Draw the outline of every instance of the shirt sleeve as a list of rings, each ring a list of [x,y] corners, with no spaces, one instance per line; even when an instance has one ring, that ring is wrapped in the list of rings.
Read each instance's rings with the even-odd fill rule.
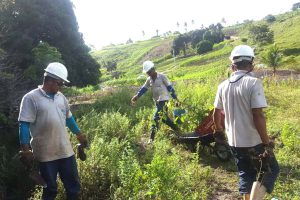
[[[36,119],[37,109],[36,105],[34,101],[31,97],[31,96],[27,94],[27,95],[24,96],[21,102],[20,110],[19,114],[18,121],[28,122],[33,123],[31,122],[35,122]]]
[[[19,138],[20,144],[29,144],[30,142],[30,124],[31,123],[27,122],[20,121],[19,124]]]
[[[167,85],[167,89],[171,94],[172,98],[176,100],[177,98],[177,96],[173,87],[171,86],[173,85],[169,85],[168,87]]]
[[[71,114],[69,103],[66,97],[64,95],[64,99],[66,110],[66,117],[67,119],[72,117],[72,112]]]
[[[267,104],[263,88],[262,83],[260,79],[256,79],[258,80],[254,83],[253,89],[252,87],[251,98],[251,108],[263,108],[267,107]]]
[[[168,78],[164,75],[162,73],[162,80],[166,87],[170,86],[171,84],[171,83]]]
[[[148,89],[144,87],[141,87],[137,94],[138,96],[139,97],[143,95],[143,94],[147,92]]]
[[[72,133],[76,134],[80,133],[80,129],[78,127],[77,123],[76,123],[74,118],[72,115],[71,117],[66,119],[66,124],[68,128],[72,131]]]
[[[150,85],[150,77],[148,77],[146,81],[142,87],[143,88],[149,89]]]
[[[215,99],[214,103],[214,107],[218,109],[223,109],[222,94],[222,85],[223,84],[219,85]]]

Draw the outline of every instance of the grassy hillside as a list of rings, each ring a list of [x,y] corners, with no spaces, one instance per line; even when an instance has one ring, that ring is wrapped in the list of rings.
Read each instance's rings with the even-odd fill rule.
[[[189,56],[185,58],[181,56],[175,58],[170,54],[172,38],[166,39],[162,39],[156,38],[151,40],[138,42],[133,44],[125,45],[113,46],[100,51],[93,52],[92,54],[100,63],[104,60],[114,59],[117,63],[117,71],[122,74],[121,78],[117,79],[112,78],[110,73],[105,69],[101,69],[104,75],[101,79],[106,85],[140,85],[145,79],[141,72],[141,66],[142,62],[148,59],[153,60],[156,64],[158,70],[170,76],[173,81],[178,80],[201,79],[209,74],[222,74],[225,68],[229,63],[228,56],[234,45],[242,44],[241,39],[247,37],[247,30],[248,24],[246,23],[231,27],[225,29],[228,32],[234,30],[236,40],[224,41],[223,43],[215,45],[213,52],[202,55],[196,55],[195,52],[190,52]],[[282,62],[278,69],[285,69],[300,70],[300,31],[300,16],[299,12],[290,12],[276,16],[276,21],[268,24],[270,29],[274,31],[274,41],[282,52],[283,56]],[[256,63],[261,63],[261,56],[268,46],[263,46],[259,47],[255,44],[248,44],[256,47],[258,52]],[[252,23],[268,23],[263,20]],[[161,53],[157,53],[158,49],[166,49]]]
[[[184,122],[180,126],[183,133],[192,131],[205,116],[212,107],[218,84],[228,76],[227,67],[229,63],[228,57],[233,47],[241,42],[240,38],[245,37],[245,25],[241,24],[235,30],[237,40],[228,40],[214,46],[213,51],[203,55],[195,55],[193,51],[189,51],[189,56],[173,58],[169,52],[172,39],[162,39],[156,38],[149,40],[126,45],[112,46],[92,54],[99,62],[106,60],[117,60],[117,71],[122,72],[122,77],[118,79],[111,79],[111,73],[101,68],[104,75],[101,79],[103,85],[120,86],[110,95],[102,96],[93,104],[79,107],[74,113],[79,119],[79,126],[88,136],[91,142],[91,148],[88,152],[88,158],[86,162],[79,162],[79,169],[81,178],[83,199],[153,199],[172,200],[193,199],[197,200],[238,199],[239,195],[237,189],[238,179],[233,160],[227,163],[222,163],[207,149],[198,148],[198,152],[191,152],[183,145],[176,143],[173,133],[163,124],[157,134],[157,138],[153,145],[146,145],[145,141],[149,136],[152,114],[154,110],[150,92],[141,98],[135,107],[130,105],[130,99],[137,89],[131,85],[140,85],[145,81],[145,76],[141,76],[141,63],[147,59],[154,60],[158,71],[163,72],[173,81],[179,98],[183,103],[182,107],[188,111]],[[281,199],[299,199],[300,191],[300,144],[300,81],[290,76],[270,76],[264,78],[263,82],[269,106],[266,111],[268,131],[270,135],[276,137],[276,146],[275,151],[281,168],[281,172],[274,191],[272,195],[268,195],[266,199],[277,197]],[[300,69],[299,36],[300,25],[299,12],[293,12],[276,16],[276,21],[268,25],[275,32],[275,41],[283,52],[283,62],[278,69]],[[260,63],[260,56],[268,46],[261,46],[255,63]],[[40,189],[33,195],[37,198],[40,194]],[[173,102],[171,102],[170,113],[174,108]],[[95,87],[85,91],[94,92]],[[61,192],[58,199],[64,199]]]

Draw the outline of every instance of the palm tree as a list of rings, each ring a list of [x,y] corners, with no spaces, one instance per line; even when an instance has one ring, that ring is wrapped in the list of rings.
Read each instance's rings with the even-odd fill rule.
[[[221,19],[221,24],[222,22],[225,26],[226,22],[226,21],[224,17]]]
[[[275,43],[274,45],[272,45],[262,57],[263,62],[267,64],[268,66],[273,68],[273,73],[275,76],[276,70],[276,69],[279,65],[282,57],[282,55],[279,50],[279,49]]]
[[[192,29],[194,29],[194,26],[195,22],[192,18],[191,22],[192,26]]]
[[[187,22],[184,22],[185,31],[187,32]]]

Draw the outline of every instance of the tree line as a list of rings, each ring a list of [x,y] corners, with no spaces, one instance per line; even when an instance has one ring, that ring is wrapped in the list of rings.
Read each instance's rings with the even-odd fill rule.
[[[188,33],[183,34],[179,34],[173,41],[172,49],[172,53],[175,57],[181,53],[183,53],[185,57],[186,55],[186,51],[189,45],[194,49],[196,49],[197,53],[200,54],[205,53],[212,50],[213,46],[213,44],[221,42],[224,40],[223,26],[219,23],[215,24],[217,25],[212,24],[207,28],[203,28],[188,32]]]

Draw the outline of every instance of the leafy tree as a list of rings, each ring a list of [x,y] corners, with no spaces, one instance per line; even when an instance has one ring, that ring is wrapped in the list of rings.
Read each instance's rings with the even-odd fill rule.
[[[188,42],[188,38],[184,35],[180,34],[179,36],[175,38],[173,42],[172,49],[173,53],[175,56],[180,54],[180,51],[183,51],[184,56],[186,56],[186,47]]]
[[[263,62],[268,65],[268,66],[273,68],[273,72],[275,75],[276,71],[276,70],[279,65],[282,58],[282,55],[279,49],[276,44],[275,44],[271,46],[262,57]]]
[[[157,28],[156,31],[156,36],[158,37],[159,30]]]
[[[221,19],[221,22],[224,24],[226,24],[226,21],[224,17]]]
[[[203,36],[205,32],[205,30],[203,29],[199,30],[196,30],[191,33],[191,42],[192,48],[196,48],[197,44],[201,41],[203,40]]]
[[[294,11],[300,8],[300,2],[296,2],[298,3],[294,3],[292,7],[293,12]]]
[[[116,70],[117,68],[117,62],[115,61],[107,61],[105,65],[104,66],[107,70],[108,71],[110,72]]]
[[[60,53],[65,64],[69,72],[69,78],[74,85],[83,86],[90,84],[96,84],[100,75],[99,70],[100,65],[95,62],[89,54],[90,49],[85,44],[81,33],[78,32],[78,26],[71,1],[67,0],[5,0],[0,2],[0,33],[1,37],[0,44],[0,48],[3,48],[9,55],[6,60],[6,64],[10,64],[18,66],[23,70],[34,64],[34,55],[32,50],[42,41],[46,42],[51,46],[57,48]]]
[[[251,26],[250,24],[248,31],[249,29],[249,37],[252,41],[261,45],[264,44],[273,43],[274,39],[274,33],[269,28],[266,24],[260,24],[256,25],[252,24]]]
[[[203,36],[203,40],[208,40],[206,41],[214,42],[214,38],[213,38],[211,30],[207,30],[207,32],[206,30]]]
[[[132,39],[130,37],[126,42],[126,44],[130,44],[133,43]]]
[[[185,31],[187,32],[187,25],[188,27],[187,23],[188,22],[184,22]]]
[[[198,54],[202,54],[210,51],[213,49],[213,44],[212,42],[207,40],[204,40],[200,42],[197,46],[197,52]]]
[[[25,71],[25,77],[31,78],[37,85],[41,80],[42,76],[47,65],[51,62],[63,62],[61,53],[59,52],[57,48],[53,47],[51,47],[48,43],[42,42],[41,42],[32,50],[33,56],[33,64],[28,67]]]
[[[272,23],[272,22],[276,21],[276,20],[275,16],[274,16],[270,14],[268,15],[264,18],[268,23]]]
[[[143,29],[142,32],[143,38],[145,35],[145,31]]]

